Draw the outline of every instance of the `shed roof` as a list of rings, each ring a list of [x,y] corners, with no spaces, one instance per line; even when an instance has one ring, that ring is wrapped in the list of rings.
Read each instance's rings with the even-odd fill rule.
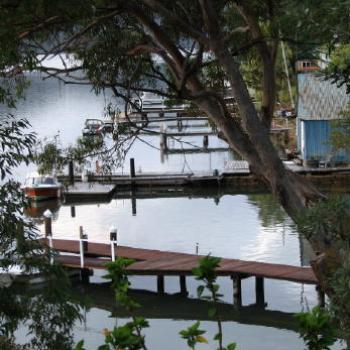
[[[304,73],[302,74],[298,74],[298,98],[297,117],[304,119],[322,120],[335,119],[339,118],[340,113],[344,111],[350,101],[350,96],[346,94],[346,86],[338,87],[327,80],[319,73]]]

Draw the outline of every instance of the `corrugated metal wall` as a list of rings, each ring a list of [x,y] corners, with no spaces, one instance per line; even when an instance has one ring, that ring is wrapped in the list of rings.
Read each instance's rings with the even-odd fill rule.
[[[332,122],[329,120],[306,120],[300,119],[300,143],[302,158],[304,160],[316,159],[321,160],[329,160],[332,155],[332,160],[338,162],[346,162],[350,161],[350,153],[343,151],[337,152],[334,156],[332,153],[332,147],[329,142],[332,129]]]

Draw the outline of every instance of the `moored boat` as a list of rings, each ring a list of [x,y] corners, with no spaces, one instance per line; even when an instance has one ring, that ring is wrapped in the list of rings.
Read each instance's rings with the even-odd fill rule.
[[[28,175],[23,186],[23,190],[27,198],[34,200],[45,200],[55,198],[60,198],[62,186],[53,176],[49,175],[40,175],[36,173]]]

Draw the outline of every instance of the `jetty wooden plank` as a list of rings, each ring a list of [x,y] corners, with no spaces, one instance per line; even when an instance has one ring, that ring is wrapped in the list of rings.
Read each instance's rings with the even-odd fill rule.
[[[140,275],[192,275],[192,269],[198,266],[199,260],[204,256],[191,254],[129,247],[121,246],[117,246],[116,251],[117,256],[130,258],[137,261],[127,268],[131,274]],[[267,263],[224,258],[216,272],[218,276],[230,276],[234,275],[245,276],[251,276],[289,281],[308,284],[318,284],[318,280],[310,267],[301,267],[282,264]],[[105,269],[106,263],[110,261],[111,253],[111,248],[110,244],[88,242],[87,246],[86,255],[84,259],[84,268],[90,268]],[[72,240],[52,239],[52,246],[56,251],[79,254],[79,241]],[[59,255],[58,260],[64,265],[77,268],[81,266],[80,257],[71,255]],[[44,243],[49,244],[48,239],[43,239]]]

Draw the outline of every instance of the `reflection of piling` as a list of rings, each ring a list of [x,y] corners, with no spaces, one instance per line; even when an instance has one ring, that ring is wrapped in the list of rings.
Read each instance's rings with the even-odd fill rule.
[[[167,137],[166,133],[161,133],[160,136],[160,148],[161,150],[166,152],[168,148],[167,147]]]
[[[68,166],[68,170],[69,176],[68,174],[69,180],[69,182],[71,185],[74,184],[74,164],[72,160],[70,162],[69,160]]]
[[[324,307],[325,305],[325,294],[320,285],[317,285],[316,288],[318,299],[318,304],[320,307]]]
[[[135,216],[136,216],[137,212],[136,199],[136,197],[133,192],[135,191],[132,191],[131,203],[132,205],[132,215]]]
[[[209,141],[208,135],[204,135],[203,138],[203,147],[204,149],[208,149]]]
[[[183,127],[183,125],[182,120],[177,120],[177,127],[179,132],[182,131]]]

